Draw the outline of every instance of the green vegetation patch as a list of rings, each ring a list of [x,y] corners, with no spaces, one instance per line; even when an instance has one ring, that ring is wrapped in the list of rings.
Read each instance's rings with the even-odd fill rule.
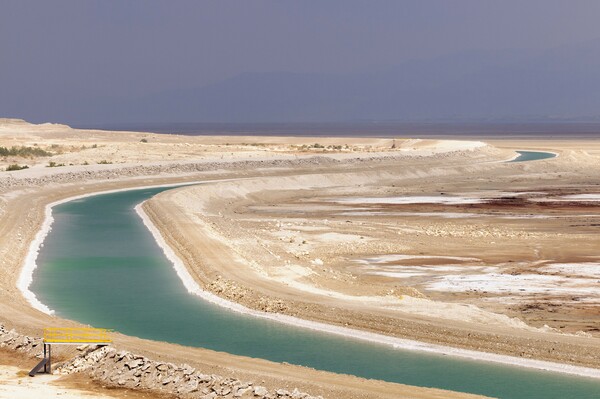
[[[52,156],[53,154],[40,148],[36,147],[14,146],[9,148],[5,147],[0,147],[0,156],[9,156],[32,157],[37,157]]]
[[[8,166],[7,165],[6,171],[16,171],[26,169],[30,168],[26,165],[23,165],[23,166],[16,164],[12,164]]]

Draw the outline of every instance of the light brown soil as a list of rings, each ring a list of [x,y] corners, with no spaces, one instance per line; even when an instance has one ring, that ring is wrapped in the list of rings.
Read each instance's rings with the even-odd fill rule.
[[[107,388],[95,382],[85,375],[76,374],[64,376],[39,375],[34,378],[27,376],[35,361],[12,350],[0,348],[0,376],[1,380],[0,397],[13,399],[17,398],[22,399],[30,398],[32,399],[58,397],[69,399],[74,398],[101,399],[105,398],[132,399],[168,398],[170,396],[117,388]]]
[[[444,271],[405,280],[370,275],[354,261],[389,254],[404,254],[433,257],[433,264],[446,265],[435,256],[468,257],[476,260],[458,262],[459,275],[477,274],[473,266],[498,267],[493,272],[511,276],[529,274],[537,277],[552,274],[537,270],[546,264],[597,261],[600,249],[597,238],[599,205],[552,201],[564,195],[600,192],[598,144],[580,142],[563,151],[563,142],[545,142],[543,146],[561,153],[558,159],[513,164],[495,162],[503,153],[489,154],[487,160],[469,156],[401,160],[305,171],[294,170],[282,176],[218,183],[207,187],[185,188],[164,192],[147,203],[144,209],[188,266],[200,285],[216,294],[258,310],[278,312],[313,320],[457,347],[600,368],[599,338],[593,338],[599,326],[596,279],[588,278],[580,289],[593,290],[583,302],[577,292],[556,290],[546,294],[523,294],[517,290],[495,293],[479,291],[453,292],[430,288],[431,281],[445,279]],[[404,205],[340,204],[339,198],[443,195],[448,196],[487,197],[490,203],[461,205]],[[475,215],[452,219],[436,216],[411,216],[406,213],[435,213],[440,211]],[[582,332],[592,336],[564,335],[535,329],[545,325],[570,333]],[[401,263],[405,266],[431,265],[432,258]],[[527,214],[549,214],[549,219],[530,219]],[[405,296],[431,298],[437,302],[410,300]],[[536,148],[533,141],[512,148]],[[485,311],[462,307],[463,303],[472,304]],[[551,202],[535,202],[540,196]],[[503,216],[526,218],[503,220]],[[578,276],[560,275],[567,280]],[[507,193],[519,194],[516,200]],[[500,314],[518,318],[514,321]],[[364,214],[351,214],[358,209]]]
[[[246,170],[243,165],[233,165],[230,160],[245,160],[238,152],[228,159],[224,152],[210,158],[202,157],[201,162],[220,162],[220,156],[225,157],[223,164],[212,167],[206,172],[181,171],[170,164],[160,162],[140,167],[133,155],[152,158],[152,152],[146,153],[139,149],[147,143],[140,143],[136,134],[121,136],[117,133],[107,133],[76,131],[61,127],[46,126],[42,128],[27,126],[19,128],[9,123],[0,134],[0,145],[31,145],[37,143],[51,149],[55,140],[61,140],[58,145],[63,146],[72,141],[74,147],[85,141],[99,159],[111,155],[117,160],[123,161],[129,169],[125,169],[115,164],[99,165],[82,165],[88,157],[78,155],[74,166],[46,169],[39,159],[34,161],[38,166],[25,171],[7,172],[0,180],[0,322],[25,334],[39,336],[45,326],[76,326],[77,323],[50,316],[33,309],[16,288],[16,283],[30,243],[42,224],[46,204],[76,195],[113,189],[188,181],[266,175],[294,175],[297,168],[314,171],[314,164],[299,162],[297,167],[281,167],[280,163],[264,163],[264,169]],[[427,398],[474,397],[470,395],[401,385],[324,372],[301,367],[236,356],[197,348],[191,348],[114,334],[115,346],[156,359],[189,364],[205,372],[234,377],[246,381],[255,381],[271,389],[297,387],[303,391],[329,398]],[[187,154],[182,150],[179,154],[181,164],[198,162],[198,153]],[[293,149],[290,143],[284,143],[289,159],[294,160],[299,149]],[[437,143],[419,143],[423,156],[434,151],[429,148]],[[131,151],[122,156],[111,152],[125,145],[131,145]],[[358,146],[377,145],[378,140],[365,140],[366,144],[357,139]],[[171,139],[177,144],[184,144],[189,138]],[[87,384],[85,379],[60,383]],[[90,147],[101,139],[106,142],[104,146]],[[23,164],[25,159],[6,159],[7,164],[16,161]],[[325,161],[342,169],[345,163]],[[142,135],[152,139],[159,139],[158,135]],[[197,147],[208,146],[198,139]],[[373,157],[368,153],[362,156],[364,160]],[[78,154],[78,150],[69,150],[68,154]],[[332,150],[332,155],[347,155]],[[164,159],[165,153],[156,150]],[[273,158],[272,151],[265,157]],[[311,150],[303,150],[311,154]]]

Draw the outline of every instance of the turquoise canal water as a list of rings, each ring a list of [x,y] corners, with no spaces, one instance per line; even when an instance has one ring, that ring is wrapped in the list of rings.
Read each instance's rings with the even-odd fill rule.
[[[516,151],[519,155],[518,157],[508,162],[517,162],[532,161],[553,158],[557,156],[555,153],[536,151]]]
[[[600,398],[600,381],[526,369],[403,350],[293,327],[228,311],[188,294],[168,261],[133,209],[137,204],[166,188],[137,190],[95,196],[69,202],[55,207],[53,212],[55,221],[40,253],[32,287],[39,299],[63,317],[100,327],[111,328],[128,335],[212,349],[242,355],[308,366],[319,369],[408,384],[483,394],[494,397],[515,399]]]

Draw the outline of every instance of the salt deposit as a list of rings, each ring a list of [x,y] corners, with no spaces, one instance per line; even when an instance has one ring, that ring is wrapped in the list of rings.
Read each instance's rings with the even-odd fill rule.
[[[479,261],[479,258],[465,257],[444,256],[426,255],[416,255],[394,254],[387,255],[383,255],[355,260],[355,262],[365,264],[378,264],[396,262],[404,260],[421,259],[438,259],[460,261]]]
[[[474,204],[484,203],[486,200],[478,198],[451,196],[404,196],[402,197],[366,197],[344,198],[335,199],[334,202],[349,204],[438,204],[451,205]]]
[[[600,288],[595,279],[571,278],[555,275],[533,274],[522,274],[516,275],[497,273],[487,273],[483,274],[459,275],[450,275],[438,278],[427,286],[429,290],[452,292],[482,291],[496,294],[519,295],[545,294],[554,295],[579,295],[600,296]]]
[[[574,195],[571,195],[563,196],[564,199],[569,200],[590,201],[600,201],[600,194],[578,194]]]
[[[378,211],[357,211],[353,212],[342,212],[337,215],[344,216],[405,216],[409,217],[413,216],[420,217],[433,217],[453,219],[458,218],[470,218],[475,217],[488,216],[483,214],[468,213],[448,212],[400,212]]]
[[[557,273],[565,275],[570,275],[586,277],[593,278],[600,278],[600,263],[596,262],[583,262],[581,263],[556,263],[545,266],[538,270],[550,273]]]
[[[393,266],[385,267],[375,271],[370,271],[365,274],[376,275],[394,278],[407,278],[434,275],[437,273],[448,272],[457,272],[464,271],[465,267],[460,265],[447,265],[443,266],[429,265],[424,265],[420,266]],[[476,267],[477,271],[482,268]]]

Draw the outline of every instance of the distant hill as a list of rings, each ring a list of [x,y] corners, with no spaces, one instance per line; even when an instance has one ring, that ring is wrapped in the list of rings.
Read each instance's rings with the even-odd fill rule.
[[[34,130],[44,130],[50,128],[54,130],[59,129],[63,130],[66,129],[71,129],[71,127],[67,125],[62,124],[50,123],[43,123],[37,124],[31,123],[22,119],[16,118],[0,118],[0,130],[9,130],[14,131],[18,129],[31,131]]]
[[[73,104],[63,120],[89,123],[114,122],[305,122],[371,120],[416,120],[457,119],[564,118],[597,117],[600,113],[600,40],[574,46],[562,47],[534,54],[521,50],[509,50],[502,52],[476,51],[405,63],[389,69],[345,75],[340,74],[269,72],[246,73],[208,86],[162,92],[136,99],[104,99],[93,98]]]

